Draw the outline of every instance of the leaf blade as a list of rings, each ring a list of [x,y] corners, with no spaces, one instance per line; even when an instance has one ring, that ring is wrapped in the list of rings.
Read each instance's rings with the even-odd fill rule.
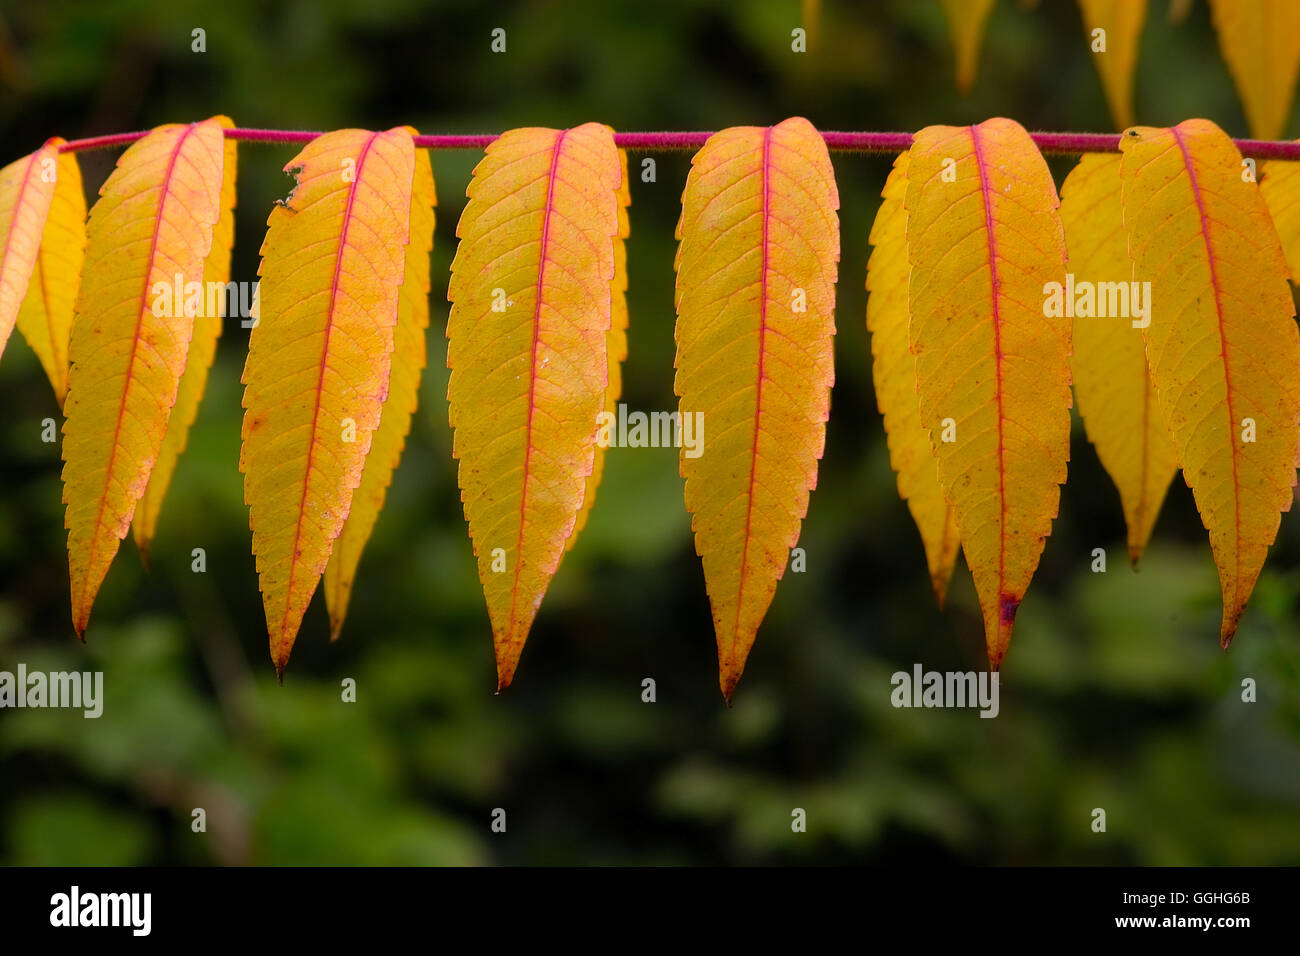
[[[980,54],[988,22],[997,0],[940,0],[948,21],[955,56],[956,82],[958,91],[964,94],[972,88],[977,74]]]
[[[714,134],[692,160],[678,230],[675,388],[681,414],[721,423],[698,457],[689,457],[684,446],[680,458],[686,501],[710,599],[719,653],[719,685],[724,697],[730,699],[800,531],[823,451],[833,375],[834,289],[839,252],[838,195],[825,141],[806,119],[792,117],[773,127],[736,127]],[[804,313],[793,310],[800,289],[806,298]]]
[[[1282,250],[1257,185],[1243,180],[1241,155],[1223,131],[1206,120],[1190,120],[1168,129],[1136,127],[1121,138],[1124,220],[1136,273],[1153,277],[1153,294],[1179,305],[1153,318],[1145,333],[1148,360],[1162,413],[1209,536],[1219,573],[1223,600],[1221,643],[1229,645],[1296,483],[1296,449],[1300,441],[1300,345]],[[1160,273],[1178,256],[1177,283],[1159,283]],[[1247,417],[1257,423],[1256,441],[1241,442]],[[1196,362],[1195,374],[1188,374],[1187,362]]]
[[[873,248],[868,262],[866,288],[868,292],[866,321],[871,340],[872,370],[878,409],[883,417],[891,466],[896,473],[899,495],[905,502],[921,535],[936,601],[942,608],[960,545],[955,517],[938,480],[937,467],[928,432],[921,423],[914,362],[909,343],[908,262],[904,200],[907,189],[908,152],[897,156],[882,193],[882,201],[868,239]]]
[[[17,327],[39,359],[54,390],[57,403],[62,408],[67,391],[69,343],[86,244],[86,206],[80,169],[74,153],[60,153],[55,166],[57,178],[30,283],[17,317]],[[57,138],[52,143],[63,143]]]
[[[74,628],[83,637],[94,599],[131,521],[160,449],[185,363],[193,325],[192,317],[154,311],[150,291],[157,283],[171,284],[178,273],[184,281],[199,280],[218,214],[223,147],[222,123],[214,118],[200,123],[159,127],[127,149],[100,192],[87,224],[87,248],[69,348],[70,366],[63,445],[63,475]]]
[[[380,132],[350,129],[327,133],[310,142],[285,169],[297,171],[297,184],[288,200],[271,211],[262,252],[259,320],[252,330],[244,373],[244,415],[240,461],[273,664],[282,676],[303,617],[348,514],[372,442],[388,380],[409,227],[415,146],[406,128]]]
[[[610,364],[608,355],[621,171],[611,129],[590,123],[564,131],[535,128],[508,131],[492,143],[476,169],[457,231],[460,240],[452,266],[448,328],[449,412],[461,495],[491,621],[499,691],[510,685],[531,625],[575,526],[594,464],[598,414],[605,403]]]
[[[30,283],[55,190],[56,183],[42,171],[57,167],[58,159],[57,142],[51,140],[36,151],[0,169],[0,358],[12,332]]]
[[[194,316],[193,331],[185,368],[182,374],[162,445],[144,493],[137,505],[132,524],[134,539],[143,560],[146,564],[164,499],[179,458],[187,444],[189,430],[197,415],[221,333],[222,315],[208,308],[216,299],[207,290],[229,282],[234,233],[233,214],[236,200],[237,146],[235,139],[227,138],[224,143],[219,218],[213,230],[211,249],[204,262],[202,314]],[[224,128],[233,128],[233,123],[224,117],[217,117]]]
[[[1038,306],[1045,283],[1064,280],[1065,248],[1054,183],[1042,157],[1024,129],[1009,119],[992,119],[973,127],[927,127],[913,138],[906,197],[911,319],[909,334],[915,360],[922,423],[930,431],[941,484],[955,511],[963,551],[981,602],[990,666],[997,670],[1009,646],[1015,615],[1033,576],[1056,513],[1069,455],[1069,321],[1047,319]],[[955,429],[954,441],[943,441],[947,425]]]
[[[1292,283],[1300,287],[1300,162],[1273,160],[1264,164],[1260,176],[1260,192],[1265,201],[1282,244]]]
[[[405,255],[403,280],[399,298],[388,393],[347,521],[335,542],[324,573],[323,586],[331,627],[331,640],[337,640],[344,623],[360,558],[384,503],[394,473],[400,462],[417,405],[420,381],[428,360],[425,337],[429,322],[430,258],[434,237],[436,193],[432,167],[427,150],[415,150],[410,212],[410,239]]]
[[[1288,0],[1210,0],[1212,18],[1220,49],[1235,83],[1252,135],[1260,139],[1277,139],[1284,133],[1300,68],[1300,6]]]
[[[1073,355],[1071,365],[1077,406],[1090,441],[1120,494],[1126,521],[1129,558],[1135,567],[1154,528],[1162,503],[1177,469],[1177,453],[1157,407],[1156,391],[1148,371],[1143,333],[1128,318],[1076,317],[1073,323]],[[1072,271],[1079,280],[1095,283],[1127,283],[1133,278],[1123,223],[1119,155],[1089,153],[1068,175],[1061,189],[1061,214]]]
[[[628,356],[627,330],[628,326],[626,240],[630,232],[630,222],[627,211],[630,201],[626,150],[619,150],[622,184],[619,189],[618,230],[615,245],[615,271],[611,289],[611,323],[607,341],[608,371],[604,410],[610,416],[616,415],[621,391],[621,365]],[[592,509],[603,473],[604,463],[608,448],[600,442],[598,429],[598,439],[594,454],[592,472],[588,479],[581,508],[575,520],[573,531],[565,544],[566,553],[575,545]]]
[[[1093,30],[1104,29],[1106,45],[1104,52],[1093,52],[1093,59],[1101,81],[1108,108],[1117,128],[1124,129],[1134,124],[1133,89],[1140,38],[1146,15],[1147,0],[1079,0],[1085,28],[1091,41]]]

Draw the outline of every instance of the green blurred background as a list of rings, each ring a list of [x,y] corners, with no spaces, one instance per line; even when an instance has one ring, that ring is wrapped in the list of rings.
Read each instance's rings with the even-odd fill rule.
[[[435,153],[439,190],[428,370],[409,446],[363,562],[343,639],[331,646],[321,597],[310,608],[282,687],[270,663],[237,462],[245,330],[229,321],[202,408],[164,509],[149,572],[126,542],[100,596],[84,648],[70,629],[57,445],[40,442],[41,420],[59,413],[37,363],[16,335],[0,371],[0,669],[103,670],[106,706],[97,722],[68,711],[0,710],[0,860],[12,864],[636,864],[862,862],[1229,864],[1300,862],[1300,521],[1288,515],[1231,653],[1218,650],[1219,593],[1207,542],[1186,487],[1177,479],[1139,574],[1127,568],[1118,498],[1076,422],[1068,485],[1003,673],[1001,716],[890,707],[892,671],[983,667],[982,625],[968,573],[959,566],[946,614],[935,609],[918,537],[896,492],[870,382],[863,288],[868,236],[889,158],[836,154],[843,229],[836,381],[824,463],[801,539],[809,566],[781,582],[731,709],[719,699],[709,608],[672,449],[614,449],[590,524],[553,581],[511,689],[495,697],[489,626],[456,489],[445,403],[446,276],[466,184],[477,152]],[[412,124],[424,132],[477,132],[598,120],[620,129],[713,129],[804,115],[822,129],[902,130],[1009,115],[1032,129],[1112,129],[1074,2],[998,3],[972,93],[956,94],[947,28],[935,0],[823,3],[820,41],[805,56],[790,52],[798,0],[627,3],[188,0],[0,2],[0,123],[6,163],[55,134],[70,138],[228,113],[242,126],[324,129]],[[657,183],[632,182],[631,327],[624,399],[633,410],[673,409],[673,232],[689,156],[659,155]],[[1244,118],[1201,2],[1176,26],[1155,1],[1141,45],[1136,114],[1152,125],[1203,115],[1244,137]],[[241,145],[234,279],[254,280],[267,212],[288,190],[289,147]],[[80,155],[92,197],[117,153]],[[1109,572],[1089,572],[1093,547],[1108,549]],[[508,53],[489,52],[490,30],[507,29]],[[207,573],[190,573],[191,548],[207,549]],[[208,832],[191,832],[191,808],[207,809]],[[1245,676],[1258,681],[1258,703],[1239,701]],[[791,832],[792,808],[808,811],[808,833]],[[506,834],[489,830],[495,807],[508,810]],[[643,678],[657,680],[658,703],[641,702]],[[340,681],[357,680],[357,703],[341,702]],[[1091,831],[1094,807],[1107,809],[1108,832]],[[191,53],[193,28],[206,30],[207,53]]]

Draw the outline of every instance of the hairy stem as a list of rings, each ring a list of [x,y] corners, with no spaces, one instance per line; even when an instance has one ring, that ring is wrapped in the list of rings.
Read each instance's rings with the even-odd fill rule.
[[[897,153],[910,148],[913,134],[900,132],[827,132],[822,135],[831,151],[876,153]],[[1097,152],[1119,152],[1119,134],[1038,132],[1030,135],[1042,152],[1053,154],[1077,154]],[[615,142],[618,147],[636,151],[694,150],[702,146],[711,132],[615,132]],[[1236,139],[1235,143],[1243,155],[1258,159],[1276,159],[1300,161],[1300,141],[1276,141]],[[224,135],[237,141],[291,144],[308,142],[321,134],[314,131],[229,128]],[[414,139],[416,147],[432,149],[482,149],[497,138],[496,134],[417,135]],[[60,145],[60,152],[73,152],[125,145],[143,137],[147,131],[113,134],[70,141]]]

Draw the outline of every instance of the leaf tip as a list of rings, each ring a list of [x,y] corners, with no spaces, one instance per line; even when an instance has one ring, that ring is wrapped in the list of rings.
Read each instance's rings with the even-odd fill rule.
[[[741,676],[743,666],[739,668],[727,663],[719,667],[719,686],[726,706],[731,707],[732,699]]]
[[[496,694],[500,694],[510,686],[513,681],[520,653],[519,645],[509,644],[498,644],[496,654],[497,687]]]
[[[949,581],[948,575],[940,573],[931,576],[931,583],[937,606],[941,612],[945,610],[946,597]]]

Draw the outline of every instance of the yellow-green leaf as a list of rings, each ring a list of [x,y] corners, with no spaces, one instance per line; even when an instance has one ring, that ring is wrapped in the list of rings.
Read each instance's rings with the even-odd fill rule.
[[[965,93],[972,87],[976,76],[983,39],[988,20],[996,4],[996,0],[941,0],[949,25],[956,62],[956,76],[958,91]]]
[[[905,201],[909,153],[899,154],[885,185],[880,206],[868,240],[873,247],[868,263],[866,324],[870,333],[876,401],[884,420],[891,465],[897,474],[898,493],[906,502],[922,538],[936,600],[942,608],[960,544],[954,515],[939,483],[929,434],[921,423],[916,385],[915,363],[909,346],[908,265]]]
[[[929,127],[917,133],[910,151],[906,199],[911,345],[914,352],[921,418],[937,455],[939,480],[955,512],[966,562],[971,570],[983,613],[990,666],[998,669],[1009,646],[1015,615],[1034,573],[1059,504],[1059,486],[1066,478],[1070,430],[1069,319],[1044,315],[1043,296],[1047,283],[1064,281],[1065,248],[1054,183],[1043,158],[1025,130],[1011,119],[993,119],[973,127]]]
[[[337,639],[344,623],[360,558],[384,503],[394,473],[400,461],[418,400],[419,384],[427,360],[426,333],[429,322],[430,260],[435,222],[436,189],[428,151],[419,148],[414,155],[414,175],[410,207],[410,241],[405,251],[404,278],[400,289],[388,391],[359,486],[353,496],[351,510],[337,539],[325,570],[323,587],[331,624],[331,640]]]
[[[351,129],[327,133],[311,141],[285,169],[297,173],[297,184],[289,198],[272,211],[262,249],[258,320],[251,333],[243,380],[246,387],[240,461],[273,662],[282,675],[305,612],[350,511],[388,390],[400,287],[403,283],[414,171],[414,144],[407,128],[379,132]]]
[[[83,635],[95,597],[126,532],[160,451],[186,360],[195,320],[183,310],[155,309],[154,287],[201,280],[219,216],[224,150],[223,117],[197,124],[161,126],[125,150],[88,217],[86,254],[69,349],[70,367],[62,451],[73,622],[79,636]]]
[[[1135,566],[1145,547],[1177,467],[1175,449],[1157,405],[1156,393],[1148,372],[1142,326],[1150,317],[1150,287],[1134,281],[1123,223],[1119,155],[1089,154],[1072,170],[1062,186],[1060,211],[1068,250],[1071,287],[1061,292],[1073,312],[1073,382],[1079,413],[1100,460],[1119,491],[1126,520],[1128,553]],[[1146,316],[1133,317],[1144,300]]]
[[[1261,139],[1275,139],[1285,134],[1300,66],[1300,4],[1292,0],[1210,0],[1213,21],[1222,54],[1238,90],[1252,135]]]
[[[1118,128],[1126,128],[1133,123],[1133,88],[1140,38],[1146,14],[1147,0],[1079,0],[1092,57],[1100,77],[1109,110]]]
[[[735,127],[714,134],[694,157],[684,193],[677,259],[676,390],[681,417],[694,416],[698,446],[694,451],[683,444],[680,461],[687,503],[712,609],[719,655],[719,684],[729,700],[798,537],[823,451],[833,372],[834,301],[839,248],[838,195],[825,141],[806,119],[795,117],[772,127]]]
[[[1282,250],[1257,185],[1242,176],[1242,156],[1229,138],[1209,120],[1188,120],[1172,128],[1136,127],[1121,137],[1124,222],[1136,279],[1151,281],[1154,305],[1150,325],[1144,330],[1149,366],[1163,416],[1209,536],[1220,577],[1223,600],[1221,639],[1225,648],[1231,640],[1280,523],[1280,513],[1291,506],[1300,433],[1300,346]]]
[[[532,128],[509,131],[493,142],[476,168],[457,230],[459,241],[447,294],[452,304],[448,325],[449,404],[462,499],[493,629],[499,690],[509,685],[534,618],[574,528],[594,465],[599,414],[605,406],[610,366],[609,347],[620,203],[621,163],[610,128],[590,123],[566,131]]]

